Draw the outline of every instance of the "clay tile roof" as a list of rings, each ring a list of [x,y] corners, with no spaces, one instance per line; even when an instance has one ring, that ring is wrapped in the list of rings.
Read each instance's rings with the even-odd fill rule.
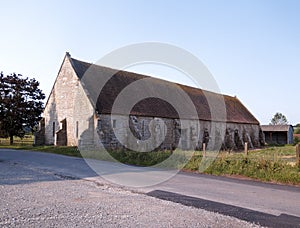
[[[120,71],[105,67],[91,64],[70,58],[73,67],[77,75],[81,80],[85,90],[90,98],[91,102],[95,105],[96,112],[104,114],[110,114],[115,100],[121,91],[132,83],[145,78],[150,79],[146,86],[139,88],[134,88],[136,96],[140,95],[151,90],[160,88],[162,92],[167,90],[170,97],[175,97],[180,95],[179,90],[183,90],[190,98],[196,108],[198,116],[192,116],[186,101],[179,104],[184,111],[182,118],[183,117],[188,119],[213,120],[209,106],[213,106],[217,113],[219,108],[223,108],[218,106],[223,98],[226,106],[226,114],[225,119],[215,119],[215,121],[220,121],[236,123],[259,124],[258,120],[254,117],[244,105],[235,97],[227,96],[175,83],[143,75],[125,71]],[[134,115],[159,117],[174,118],[178,118],[178,114],[173,106],[162,99],[152,97],[139,101],[130,112]],[[97,83],[100,77],[110,78],[100,92]],[[87,77],[83,77],[87,71],[93,72]]]
[[[261,127],[262,131],[267,132],[285,132],[289,131],[289,128],[293,126],[290,125],[261,125]]]

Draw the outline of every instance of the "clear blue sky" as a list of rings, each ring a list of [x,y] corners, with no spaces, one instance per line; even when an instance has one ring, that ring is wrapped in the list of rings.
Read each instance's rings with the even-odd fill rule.
[[[35,78],[41,82],[41,87],[48,96],[66,51],[70,52],[74,58],[94,62],[106,54],[117,48],[134,43],[152,41],[169,43],[187,50],[199,58],[208,68],[215,78],[222,92],[229,95],[236,95],[257,118],[263,124],[268,124],[275,112],[281,112],[286,115],[291,124],[300,123],[299,89],[300,83],[300,1],[241,0],[237,1],[224,0],[214,1],[179,1],[157,0],[145,1],[139,0],[125,1],[29,1],[1,1],[0,26],[0,70],[7,74],[14,72]]]

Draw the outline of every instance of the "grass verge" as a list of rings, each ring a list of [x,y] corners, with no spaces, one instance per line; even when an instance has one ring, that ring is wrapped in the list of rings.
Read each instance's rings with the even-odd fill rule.
[[[243,153],[233,153],[231,154],[223,152],[219,153],[216,159],[212,163],[204,172],[206,174],[231,176],[235,177],[238,176],[242,176],[258,180],[269,182],[298,185],[300,184],[300,167],[296,163],[295,146],[285,146],[283,147],[272,147],[260,150],[251,151],[246,158]],[[197,153],[184,168],[185,170],[197,172],[201,163],[203,158],[201,153]]]
[[[65,155],[70,156],[78,157],[82,157],[80,153],[77,148],[78,147],[60,146],[33,146],[34,142],[34,136],[32,135],[25,135],[25,137],[24,138],[14,137],[14,141],[13,145],[9,145],[9,138],[0,138],[0,150],[1,148],[12,149],[23,150],[38,151],[52,153]]]
[[[259,150],[250,151],[246,158],[243,153],[233,153],[221,152],[203,172],[207,174],[233,176],[242,176],[262,181],[296,185],[300,185],[300,166],[296,165],[295,146],[285,146],[281,147],[271,147]],[[84,157],[98,159],[100,160],[117,161],[127,164],[141,166],[153,166],[162,162],[169,158],[173,154],[169,151],[163,151],[143,153],[128,151],[110,151],[110,154],[114,159],[101,152],[90,150],[83,153]],[[0,145],[0,148],[5,148],[47,152],[52,153],[78,157],[83,157],[77,147],[38,146],[32,146],[32,143],[17,143],[13,145]],[[183,170],[188,171],[199,172],[200,163],[210,162],[209,152],[204,161],[202,152],[194,152],[194,154],[190,160],[185,165]],[[186,161],[183,155],[179,153],[172,157],[178,162],[180,159],[180,162],[174,165],[174,160],[169,160],[169,164],[163,167],[179,167]]]

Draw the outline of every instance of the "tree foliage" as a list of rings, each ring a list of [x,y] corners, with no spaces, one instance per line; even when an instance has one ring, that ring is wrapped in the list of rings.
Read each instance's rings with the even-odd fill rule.
[[[34,79],[25,78],[21,75],[13,74],[5,76],[1,71],[0,78],[0,137],[10,137],[10,143],[13,144],[13,136],[23,137],[25,133],[25,128],[33,129],[38,123],[41,118],[41,114],[43,110],[43,101],[45,98],[45,94],[39,88],[39,82]]]
[[[287,120],[286,116],[281,113],[277,112],[271,120],[270,126],[271,125],[284,125],[288,124],[288,120]]]
[[[296,134],[300,134],[300,123],[299,123],[295,125],[294,132]]]

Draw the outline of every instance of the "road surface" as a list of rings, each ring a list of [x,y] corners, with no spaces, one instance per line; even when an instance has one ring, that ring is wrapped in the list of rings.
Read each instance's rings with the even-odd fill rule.
[[[124,220],[123,226],[137,226],[147,224],[166,226],[213,226],[226,227],[231,226],[236,227],[253,226],[249,223],[272,227],[300,227],[300,188],[296,187],[262,183],[245,180],[237,180],[229,178],[195,174],[181,172],[172,178],[162,183],[152,186],[139,188],[119,186],[102,177],[112,173],[130,176],[133,172],[138,172],[139,168],[133,167],[121,168],[112,162],[94,161],[108,172],[101,177],[91,169],[83,159],[53,154],[2,149],[0,153],[0,178],[2,203],[9,206],[2,208],[2,217],[0,225],[28,225],[25,212],[22,219],[16,219],[17,223],[13,223],[13,218],[7,215],[17,213],[18,205],[22,203],[25,198],[32,197],[34,202],[36,196],[49,189],[50,198],[43,198],[45,202],[42,207],[47,207],[53,196],[61,203],[67,204],[66,195],[72,196],[74,200],[83,198],[80,196],[73,196],[74,191],[79,195],[83,192],[93,192],[93,186],[87,186],[87,183],[110,190],[103,193],[95,190],[92,194],[92,198],[106,199],[103,205],[111,204],[106,198],[115,198],[113,202],[122,205],[124,197],[129,195],[130,200],[134,202],[133,197],[141,205],[147,205],[149,216],[154,219],[149,221],[141,216],[141,220],[135,217],[137,213],[142,211],[137,209],[138,205],[131,205],[132,212],[119,211],[120,218],[111,219],[113,213],[110,206],[103,211],[111,212],[106,216],[102,213],[100,217],[102,225],[112,226],[120,224]],[[83,207],[95,220],[87,219],[91,225],[91,221],[96,223],[97,214],[85,203]],[[43,222],[54,222],[57,226],[59,221],[65,221],[58,226],[67,226],[67,221],[63,219],[58,220],[51,216]],[[74,214],[79,213],[82,217],[83,212],[70,203],[69,207],[74,209]],[[27,192],[27,197],[18,199],[18,191]],[[83,200],[91,205],[96,202],[89,197]],[[36,194],[27,189],[38,189],[43,191]],[[168,210],[173,211],[173,217],[164,213]],[[161,212],[157,213],[157,206],[153,209],[154,205],[160,205]],[[38,204],[33,209],[29,207],[33,211],[42,206]],[[71,195],[64,193],[69,190],[73,191]],[[75,224],[80,224],[85,219],[81,219]],[[38,212],[49,215],[49,211]],[[101,197],[104,193],[110,197]],[[161,203],[168,201],[168,205]],[[249,222],[244,224],[241,220]],[[65,189],[60,191],[55,188]],[[120,215],[127,214],[124,218]],[[122,208],[127,208],[123,204]],[[52,213],[57,215],[57,211]],[[174,216],[177,212],[179,216]],[[202,215],[197,217],[197,213]],[[35,219],[40,218],[35,215]],[[129,219],[130,215],[134,217]]]

